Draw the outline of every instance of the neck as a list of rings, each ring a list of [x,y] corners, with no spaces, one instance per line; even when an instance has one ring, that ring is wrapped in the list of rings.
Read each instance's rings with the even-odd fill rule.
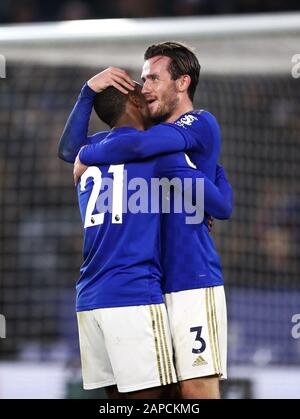
[[[188,98],[178,105],[174,111],[164,122],[173,122],[175,121],[182,115],[193,110],[193,104],[189,98]]]
[[[144,124],[142,118],[138,115],[132,112],[132,113],[125,112],[117,122],[114,127],[117,128],[126,127],[130,127],[134,128],[138,130],[144,130]]]

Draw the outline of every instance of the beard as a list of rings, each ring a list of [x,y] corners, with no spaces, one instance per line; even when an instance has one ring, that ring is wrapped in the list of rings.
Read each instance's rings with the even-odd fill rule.
[[[163,96],[162,97],[160,102],[161,104],[157,110],[152,114],[150,114],[151,123],[155,125],[164,122],[171,117],[178,104],[179,99],[178,98],[175,93],[173,95]]]

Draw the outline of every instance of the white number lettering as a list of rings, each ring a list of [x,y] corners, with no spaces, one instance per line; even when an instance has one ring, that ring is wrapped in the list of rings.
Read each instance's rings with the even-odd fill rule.
[[[113,183],[113,188],[112,209],[112,224],[121,224],[122,222],[123,195],[124,165],[112,165],[109,169],[108,173],[113,173],[114,182]]]
[[[92,176],[93,180],[93,187],[87,206],[84,227],[85,228],[103,224],[104,220],[104,213],[94,214],[93,213],[95,209],[96,203],[100,193],[102,181],[102,174],[100,168],[93,166],[87,169],[81,177],[80,184],[81,191],[85,191],[87,179]],[[112,223],[118,224],[122,224],[122,213],[123,193],[124,165],[111,165],[109,168],[108,173],[113,173],[113,191],[112,214]]]

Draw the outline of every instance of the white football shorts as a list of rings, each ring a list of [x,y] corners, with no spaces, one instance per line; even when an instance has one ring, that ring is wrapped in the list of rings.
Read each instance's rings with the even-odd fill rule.
[[[227,319],[225,293],[223,285],[209,288],[196,289],[171,293],[165,295],[165,299],[168,313],[175,355],[175,364],[177,375],[179,381],[201,377],[218,376],[222,379],[227,379]]]
[[[116,384],[119,392],[127,392],[165,385],[177,382],[173,361],[173,351],[166,308],[164,304],[108,308],[77,312],[83,381],[83,389],[92,389],[109,386]]]

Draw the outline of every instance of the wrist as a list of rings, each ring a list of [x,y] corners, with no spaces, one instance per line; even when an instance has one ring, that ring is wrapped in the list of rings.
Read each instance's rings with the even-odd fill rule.
[[[87,147],[85,146],[81,147],[81,148],[78,154],[78,158],[80,162],[81,163],[85,165],[87,165],[85,159],[85,150],[83,150]]]
[[[87,97],[94,98],[96,94],[96,92],[92,89],[91,88],[88,84],[89,83],[85,83],[82,88],[81,92],[81,96],[83,97]]]
[[[93,77],[92,78],[88,80],[86,84],[88,85],[91,90],[95,93],[99,93],[103,91],[106,88],[102,85],[103,86],[99,86],[99,81]]]
[[[93,81],[92,79],[91,79],[86,82],[88,83],[86,83],[88,87],[92,90],[93,90],[94,93],[99,93],[99,91],[98,91],[99,89],[97,89],[96,85]]]

